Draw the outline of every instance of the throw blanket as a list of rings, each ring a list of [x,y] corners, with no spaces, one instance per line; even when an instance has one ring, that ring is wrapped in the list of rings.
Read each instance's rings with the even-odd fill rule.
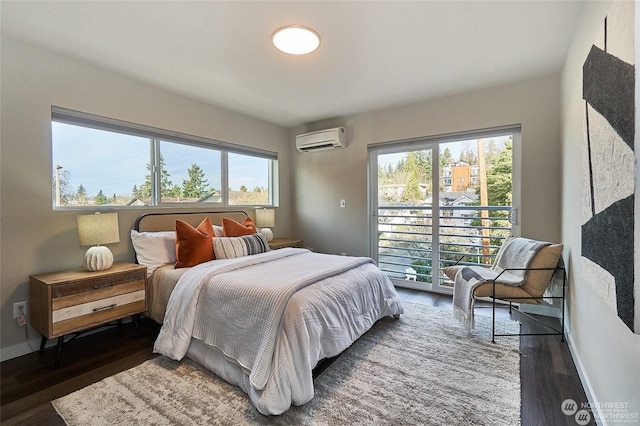
[[[303,249],[288,248],[240,258],[210,261],[192,268],[181,277],[170,298],[162,329],[154,346],[154,351],[180,361],[187,353],[192,337],[220,350],[228,360],[232,360],[248,372],[251,385],[258,390],[264,389],[270,373],[278,329],[287,302],[295,292],[315,282],[366,263],[373,263],[373,259],[319,254]],[[201,299],[212,303],[197,303]]]
[[[478,266],[469,266],[462,268],[456,273],[454,281],[454,292],[453,303],[454,317],[461,321],[467,329],[472,329],[474,325],[473,307],[474,303],[473,291],[481,284],[494,281],[498,284],[510,286],[520,286],[525,280],[528,272],[524,270],[505,271],[511,268],[528,268],[532,260],[540,249],[551,243],[538,241],[520,237],[509,237],[502,245],[497,255],[494,265],[490,268]]]

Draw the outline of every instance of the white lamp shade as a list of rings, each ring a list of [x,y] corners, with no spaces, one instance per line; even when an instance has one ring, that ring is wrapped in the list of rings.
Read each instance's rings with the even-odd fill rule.
[[[119,235],[118,218],[117,213],[109,213],[101,214],[97,213],[93,215],[81,215],[77,216],[78,229],[80,245],[85,246],[90,246],[117,243],[119,242]]]
[[[256,226],[261,227],[267,227],[267,228],[275,226],[275,210],[273,209],[261,208],[263,209],[256,209]]]
[[[81,215],[77,216],[78,230],[80,245],[85,246],[93,246],[88,249],[85,255],[84,266],[88,271],[99,271],[109,269],[113,263],[113,256],[110,250],[106,247],[99,245],[104,244],[119,243],[119,230],[117,213],[109,213],[103,214],[97,213],[93,215]]]

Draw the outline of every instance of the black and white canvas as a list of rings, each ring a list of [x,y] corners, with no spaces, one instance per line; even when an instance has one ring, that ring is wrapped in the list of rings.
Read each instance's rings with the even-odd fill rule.
[[[634,291],[635,283],[634,277],[635,253],[634,233],[635,153],[635,67],[634,28],[635,2],[614,2],[603,24],[602,31],[593,45],[584,63],[583,70],[583,93],[585,112],[584,174],[583,179],[582,269],[585,279],[614,311],[630,330],[634,331],[635,313]],[[640,327],[635,327],[635,332],[640,334]]]

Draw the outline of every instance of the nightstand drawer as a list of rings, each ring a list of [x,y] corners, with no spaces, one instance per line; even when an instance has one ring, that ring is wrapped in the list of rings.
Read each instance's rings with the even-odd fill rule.
[[[102,324],[113,319],[125,317],[146,310],[145,293],[145,289],[106,298],[52,310],[52,315],[53,335],[60,335]]]
[[[119,285],[138,282],[144,285],[146,272],[142,270],[121,273],[89,279],[81,279],[60,284],[55,285],[51,290],[51,297],[54,299],[62,297],[76,295],[87,292],[93,292]]]

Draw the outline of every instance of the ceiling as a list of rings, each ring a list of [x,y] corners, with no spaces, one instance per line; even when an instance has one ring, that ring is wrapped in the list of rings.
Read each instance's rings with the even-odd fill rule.
[[[287,127],[425,100],[557,72],[561,67],[584,4],[580,1],[309,1],[290,2],[278,1],[164,1],[70,1],[40,2],[3,0],[0,6],[2,35],[28,41],[190,97]],[[299,24],[315,28],[322,37],[320,48],[309,56],[293,56],[281,53],[271,45],[270,38],[275,29],[288,24]]]

